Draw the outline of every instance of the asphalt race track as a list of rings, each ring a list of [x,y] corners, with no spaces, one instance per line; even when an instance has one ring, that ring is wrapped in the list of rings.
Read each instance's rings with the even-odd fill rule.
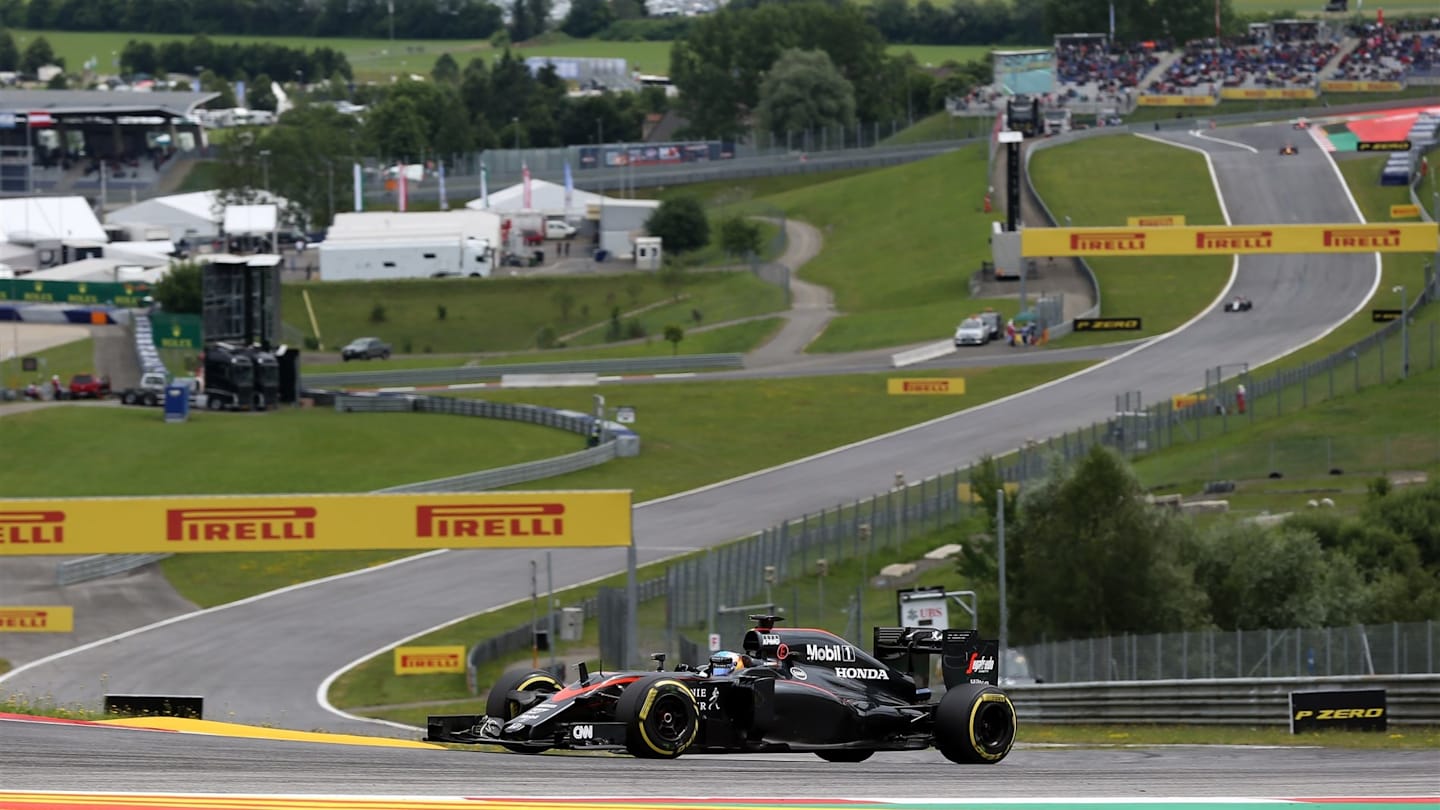
[[[1232,291],[1255,301],[1253,313],[1223,314],[1218,304],[1174,336],[1139,346],[1098,368],[999,402],[740,479],[642,504],[636,508],[636,533],[641,563],[743,536],[783,520],[887,489],[899,469],[911,481],[965,464],[985,453],[997,453],[1109,417],[1117,393],[1140,390],[1147,402],[1204,386],[1206,368],[1262,363],[1319,337],[1363,304],[1379,278],[1375,255],[1258,257],[1241,259]],[[207,718],[294,728],[375,733],[386,729],[330,712],[316,698],[326,678],[388,645],[464,616],[529,596],[529,583],[522,575],[534,551],[444,551],[226,607],[18,669],[1,681],[7,691],[50,697],[62,704],[98,705],[104,692],[204,695]],[[1210,134],[1253,146],[1253,151],[1176,132],[1165,137],[1210,152],[1232,223],[1355,222],[1356,213],[1323,150],[1304,141],[1297,156],[1281,158],[1275,153],[1295,132],[1280,126],[1222,130]],[[623,569],[624,551],[616,549],[556,553],[555,586],[562,587]],[[1062,793],[1075,790],[1076,767],[1047,765],[1102,753],[1053,755],[1035,751],[982,777],[1000,780],[1035,767]],[[1239,755],[1213,767],[1216,778],[1246,764]],[[846,783],[849,793],[881,790],[878,782]],[[1142,763],[1149,754],[1110,752],[1104,755]],[[857,773],[883,772],[882,757],[857,768]],[[213,778],[224,781],[229,765],[211,765]],[[1155,785],[1176,789],[1157,767]],[[1169,757],[1183,773],[1191,756]]]
[[[995,766],[957,766],[933,751],[881,753],[860,764],[829,764],[809,754],[688,756],[671,761],[640,760],[618,755],[531,755],[452,750],[411,750],[234,739],[225,737],[0,721],[0,735],[7,743],[0,789],[169,792],[514,796],[748,796],[836,798],[1037,797],[1287,797],[1429,795],[1440,793],[1435,752],[1214,746],[1138,748],[1077,748],[1019,747]]]

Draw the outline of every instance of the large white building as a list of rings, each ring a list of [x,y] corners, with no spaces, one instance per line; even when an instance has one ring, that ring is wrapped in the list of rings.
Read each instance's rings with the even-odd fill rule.
[[[565,186],[534,178],[531,182],[531,198],[529,207],[525,205],[524,184],[518,184],[497,191],[488,195],[488,207],[485,198],[477,198],[466,202],[466,209],[489,211],[502,214],[535,211],[548,218],[563,218],[568,221],[585,219],[588,206],[604,204],[608,200],[604,195],[573,188],[567,205]]]

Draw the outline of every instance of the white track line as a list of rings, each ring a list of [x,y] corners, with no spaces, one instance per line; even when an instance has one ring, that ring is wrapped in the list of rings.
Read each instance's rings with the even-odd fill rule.
[[[1205,135],[1201,130],[1192,130],[1189,134],[1197,138],[1244,149],[1249,151],[1255,154],[1259,154],[1259,150],[1250,145],[1213,136]]]

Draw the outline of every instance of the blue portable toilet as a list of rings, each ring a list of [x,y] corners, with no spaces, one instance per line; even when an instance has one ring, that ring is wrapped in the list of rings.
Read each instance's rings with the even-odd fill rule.
[[[183,385],[168,385],[165,390],[164,407],[164,419],[166,423],[188,421],[190,409],[189,388]]]

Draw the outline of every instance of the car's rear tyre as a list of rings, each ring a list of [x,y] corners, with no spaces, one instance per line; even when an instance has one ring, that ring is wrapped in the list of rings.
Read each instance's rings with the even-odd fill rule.
[[[963,684],[947,691],[936,710],[935,725],[935,745],[947,759],[960,764],[994,764],[1003,759],[1013,747],[1016,731],[1016,714],[1010,699],[997,688],[982,684]]]
[[[834,763],[856,763],[864,761],[871,757],[875,751],[866,749],[838,749],[814,752],[823,760]]]
[[[633,756],[645,758],[676,758],[693,743],[699,729],[699,709],[692,692],[682,683],[667,675],[657,674],[641,678],[629,685],[621,695],[616,710],[617,719],[626,724],[626,747]]]
[[[131,406],[136,405],[136,395],[132,392],[126,391],[128,392],[123,393],[121,398],[124,405]]]
[[[563,689],[563,685],[549,673],[541,670],[519,671],[503,674],[492,687],[486,701],[486,716],[500,718],[507,723],[523,712],[521,705],[509,695],[513,691],[524,692],[553,693]],[[536,747],[501,744],[508,750],[520,753],[538,753],[546,749]]]

